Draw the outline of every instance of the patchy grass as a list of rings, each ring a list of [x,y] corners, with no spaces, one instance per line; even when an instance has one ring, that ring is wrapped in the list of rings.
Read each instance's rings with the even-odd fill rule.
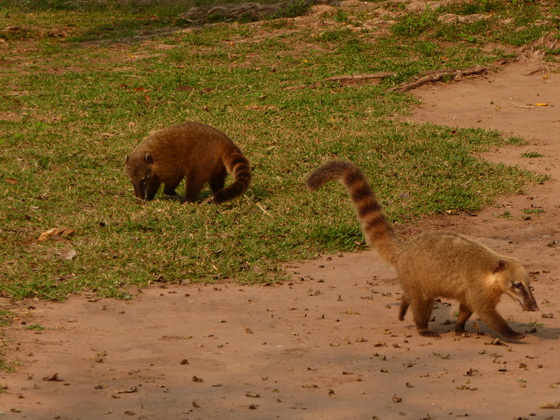
[[[173,18],[191,4],[187,2],[29,1],[5,1],[0,8],[0,27],[16,28],[2,33],[0,103],[0,182],[1,294],[14,299],[29,297],[60,299],[79,291],[126,298],[131,287],[157,282],[188,282],[230,279],[242,282],[273,282],[283,279],[283,262],[311,258],[320,253],[363,248],[363,239],[345,191],[338,185],[330,185],[316,194],[303,188],[304,175],[329,158],[346,158],[358,163],[367,174],[394,223],[449,210],[477,211],[499,194],[519,192],[527,182],[541,180],[525,171],[476,159],[471,153],[496,145],[514,144],[520,140],[481,130],[457,130],[429,125],[405,124],[397,121],[414,103],[412,96],[386,92],[388,88],[428,70],[486,64],[508,55],[505,48],[483,49],[484,42],[516,43],[492,35],[506,17],[513,15],[510,30],[521,24],[535,32],[530,39],[551,29],[559,13],[556,7],[536,9],[517,24],[525,9],[496,4],[483,26],[447,25],[438,18],[452,9],[427,10],[420,15],[407,15],[390,2],[375,2],[393,14],[394,26],[390,21],[369,25],[379,14],[371,7],[336,9],[311,21],[284,18],[251,23],[223,23],[190,27]],[[254,167],[254,183],[244,197],[224,206],[182,205],[162,198],[148,203],[137,203],[124,173],[124,155],[151,130],[186,120],[198,120],[217,127],[236,140]],[[332,76],[387,71],[397,73],[376,85],[344,86],[324,79]],[[39,234],[54,227],[66,228],[73,234],[38,242]]]
[[[539,158],[544,157],[544,155],[538,152],[525,152],[521,154],[521,157],[526,158]]]
[[[456,2],[433,9],[429,7],[420,13],[410,14],[402,16],[392,29],[393,33],[402,36],[411,35],[415,37],[452,42],[458,42],[465,41],[476,44],[484,44],[495,42],[519,47],[533,42],[545,35],[558,28],[560,8],[555,2],[514,1],[510,2],[486,0],[488,1]]]

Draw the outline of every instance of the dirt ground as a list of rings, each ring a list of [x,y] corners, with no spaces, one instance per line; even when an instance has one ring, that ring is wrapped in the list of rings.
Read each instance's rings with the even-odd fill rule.
[[[438,303],[432,328],[442,334],[440,339],[420,337],[415,331],[410,314],[403,323],[396,320],[400,293],[393,269],[384,264],[374,252],[329,255],[315,261],[288,265],[293,281],[279,286],[243,286],[232,284],[153,287],[140,291],[132,302],[77,296],[63,303],[37,301],[11,302],[0,299],[0,308],[18,313],[17,321],[5,330],[9,346],[8,357],[22,362],[15,373],[0,372],[0,384],[8,388],[0,396],[0,417],[12,419],[295,419],[434,419],[467,417],[477,419],[560,419],[559,297],[560,197],[560,140],[560,73],[537,60],[522,60],[489,75],[421,88],[413,92],[424,102],[407,120],[465,127],[493,128],[528,138],[529,144],[522,147],[494,150],[482,156],[493,161],[516,164],[551,176],[550,181],[528,188],[525,195],[503,197],[498,204],[475,215],[452,215],[430,218],[398,230],[404,236],[427,230],[449,230],[472,236],[502,253],[519,257],[533,275],[534,293],[542,312],[525,312],[507,296],[498,307],[514,329],[528,333],[522,343],[507,342],[473,318],[467,325],[469,336],[455,337],[450,323],[458,304]],[[523,152],[538,152],[544,157],[522,158]],[[35,325],[46,329],[23,329]]]

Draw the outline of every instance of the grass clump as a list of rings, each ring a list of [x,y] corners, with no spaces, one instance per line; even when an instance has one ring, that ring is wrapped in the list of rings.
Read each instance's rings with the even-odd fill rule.
[[[521,157],[526,158],[539,158],[544,157],[544,155],[538,152],[525,152],[521,154]]]

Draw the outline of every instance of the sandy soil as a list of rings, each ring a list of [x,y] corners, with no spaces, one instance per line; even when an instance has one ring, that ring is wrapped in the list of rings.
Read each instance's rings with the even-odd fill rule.
[[[505,67],[501,72],[446,85],[426,86],[414,92],[424,102],[408,120],[467,127],[496,128],[530,139],[527,146],[489,152],[484,158],[523,166],[552,176],[549,182],[526,189],[528,194],[502,198],[498,204],[475,215],[449,215],[427,219],[399,230],[403,236],[426,230],[451,230],[472,236],[500,252],[518,256],[532,272],[534,289],[541,312],[525,312],[508,297],[498,307],[514,328],[528,333],[522,343],[506,343],[474,318],[467,325],[470,336],[456,338],[450,324],[458,304],[438,303],[432,328],[442,334],[440,339],[419,337],[415,331],[410,314],[402,324],[396,319],[400,292],[393,271],[372,252],[326,256],[316,261],[289,265],[294,280],[281,286],[241,286],[233,284],[152,287],[141,291],[132,302],[77,296],[64,303],[29,301],[14,303],[0,300],[0,307],[18,313],[19,319],[6,331],[10,348],[9,357],[22,361],[16,373],[0,373],[0,383],[8,387],[0,396],[0,412],[10,419],[389,419],[397,418],[428,419],[467,417],[478,419],[560,418],[559,297],[560,191],[559,183],[560,119],[558,112],[560,75],[536,61],[522,61]],[[524,152],[540,152],[545,157],[528,159],[520,156]],[[543,209],[529,218],[524,209]],[[38,324],[46,330],[23,329]]]

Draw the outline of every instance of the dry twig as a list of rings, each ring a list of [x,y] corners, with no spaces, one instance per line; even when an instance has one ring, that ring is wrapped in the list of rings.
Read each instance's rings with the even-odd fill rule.
[[[421,76],[410,82],[406,82],[398,86],[388,89],[391,92],[405,92],[409,90],[414,89],[427,83],[432,83],[440,81],[445,77],[451,77],[456,81],[460,80],[462,77],[467,76],[484,74],[490,69],[485,66],[478,65],[464,69],[457,69],[441,70],[429,72],[422,76]]]

